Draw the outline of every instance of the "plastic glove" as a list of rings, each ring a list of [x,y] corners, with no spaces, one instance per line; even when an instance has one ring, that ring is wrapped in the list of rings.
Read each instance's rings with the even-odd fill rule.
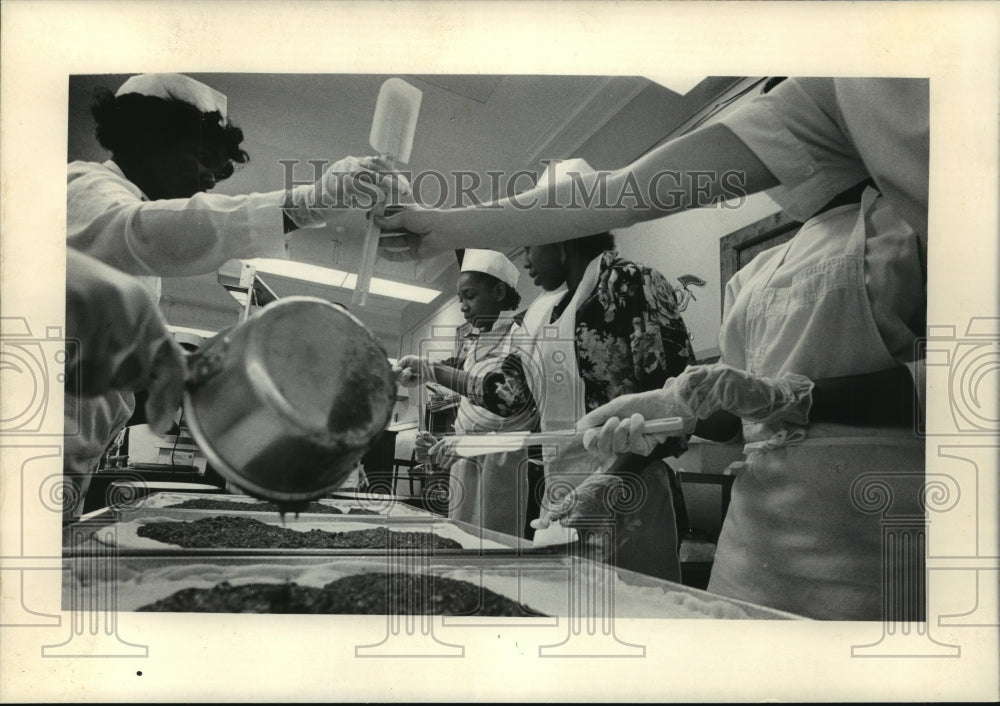
[[[782,421],[803,425],[808,424],[808,414],[812,401],[811,391],[814,385],[812,381],[801,375],[786,373],[777,378],[762,378],[724,364],[715,364],[704,366],[693,366],[687,369],[676,379],[677,395],[688,403],[698,418],[705,418],[718,411],[726,411],[751,422],[766,423]]]
[[[620,396],[584,416],[577,425],[581,428],[592,427],[585,432],[583,440],[585,448],[603,457],[624,453],[648,455],[656,445],[666,440],[667,434],[645,435],[645,420],[679,416],[685,423],[684,437],[692,434],[697,418],[692,409],[678,394],[676,378],[670,378],[662,389]]]
[[[287,193],[283,207],[287,216],[300,228],[324,226],[336,210],[344,211],[353,208],[369,211],[386,202],[398,204],[403,197],[410,194],[409,184],[403,175],[392,172],[389,164],[380,157],[345,157],[329,167],[318,182],[294,187]]]
[[[804,376],[788,373],[776,379],[761,378],[723,364],[689,367],[677,377],[669,379],[662,390],[622,396],[592,411],[580,421],[580,427],[604,425],[598,430],[590,430],[585,434],[584,446],[597,454],[625,453],[648,453],[648,438],[644,434],[644,420],[668,416],[681,416],[685,421],[687,433],[692,433],[697,419],[704,419],[719,411],[727,411],[750,421],[765,423],[784,421],[803,425],[807,423],[813,383]]]
[[[565,527],[571,527],[585,520],[606,519],[613,516],[616,499],[625,492],[624,481],[621,477],[604,473],[593,473],[578,486],[563,497],[556,506],[549,510],[544,510],[539,518],[529,523],[535,529],[546,529],[554,522],[558,522]]]
[[[145,409],[149,425],[158,434],[165,433],[173,423],[174,416],[181,403],[185,373],[184,354],[168,330],[156,303],[148,291],[138,280],[71,248],[67,252],[67,293],[66,306],[67,338],[80,342],[65,364],[68,390],[79,389],[82,397],[93,397],[115,390],[150,390]]]
[[[451,227],[451,221],[455,220],[458,226],[456,215],[464,209],[451,209],[452,214],[447,210],[426,208],[412,202],[401,209],[386,209],[385,214],[375,214],[374,222],[383,230],[379,243],[379,255],[389,261],[410,261],[430,258],[458,247],[463,241],[463,233],[467,239],[468,232],[460,227]]]
[[[428,382],[436,382],[432,364],[420,356],[408,355],[401,358],[393,365],[392,370],[396,378],[397,386],[412,387]]]
[[[595,429],[587,429],[583,437],[583,446],[603,459],[601,465],[605,465],[619,454],[630,453],[647,456],[666,440],[667,435],[661,434],[652,435],[645,433],[645,417],[638,413],[634,413],[622,420],[617,417],[612,417],[606,421],[602,427]]]
[[[438,438],[426,431],[419,431],[415,441],[415,460],[425,464],[429,459],[429,451],[439,440]]]
[[[454,436],[448,436],[441,439],[428,450],[428,456],[434,466],[441,468],[449,468],[459,457],[454,448],[458,442],[458,438]]]

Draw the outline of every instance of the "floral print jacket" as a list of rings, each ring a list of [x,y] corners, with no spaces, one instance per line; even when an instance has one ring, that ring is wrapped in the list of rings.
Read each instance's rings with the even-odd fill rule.
[[[678,311],[674,289],[662,274],[647,267],[622,259],[613,250],[602,253],[598,283],[577,311],[575,332],[578,369],[585,387],[585,405],[588,412],[621,395],[661,388],[668,378],[675,376],[695,360],[687,329]],[[516,353],[511,353],[490,370],[477,373],[481,379],[469,385],[470,401],[502,416],[511,416],[534,406],[521,362]],[[553,312],[553,318],[558,318],[571,297],[567,296]]]

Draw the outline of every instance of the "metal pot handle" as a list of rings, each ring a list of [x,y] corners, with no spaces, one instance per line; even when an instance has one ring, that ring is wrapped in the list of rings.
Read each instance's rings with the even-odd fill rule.
[[[223,369],[230,345],[230,337],[226,335],[216,342],[214,338],[209,345],[187,356],[187,368],[186,385],[190,388],[198,387],[217,374]]]

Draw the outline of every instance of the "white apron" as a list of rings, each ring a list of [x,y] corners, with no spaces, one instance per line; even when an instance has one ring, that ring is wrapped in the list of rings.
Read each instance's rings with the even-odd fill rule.
[[[576,312],[598,285],[602,255],[590,262],[571,300],[557,320],[551,324],[553,309],[566,295],[565,288],[541,295],[525,313],[524,326],[531,340],[530,358],[525,361],[526,376],[540,412],[540,427],[543,432],[573,429],[586,412],[585,385],[578,371],[576,349]],[[681,580],[677,546],[678,542],[672,496],[665,466],[660,460],[648,464],[641,474],[644,489],[640,502],[631,502],[631,512],[615,514],[616,536],[615,565],[674,581]],[[557,505],[563,496],[601,468],[600,458],[580,447],[561,450],[557,456],[549,452],[553,449],[543,447],[545,489],[540,502],[542,512]]]
[[[488,529],[520,537],[524,533],[528,492],[527,467],[527,450],[522,450],[454,460],[450,468],[449,517]],[[474,404],[462,396],[454,426],[456,434],[473,434],[506,431],[531,431],[537,423],[537,415],[504,418]],[[463,363],[463,370],[468,371],[476,364],[487,358],[502,358],[511,352],[511,336],[517,336],[518,325],[513,324],[502,329],[482,333],[471,347]]]
[[[918,499],[924,471],[924,444],[908,429],[867,428],[815,423],[808,428],[808,439],[788,445],[765,443],[775,430],[744,422],[748,453],[746,469],[733,483],[732,501],[723,527],[708,589],[713,592],[815,618],[853,620],[880,619],[885,571],[896,572],[914,553],[883,566],[885,517],[865,504],[872,499],[859,496],[863,474],[873,474],[892,498],[892,517],[922,517]],[[873,226],[907,228],[875,190],[865,191],[859,211],[855,204],[830,210],[809,222],[789,244],[761,256],[725,318],[719,341],[724,361],[760,376],[776,376],[788,370],[815,379],[874,372],[898,365],[885,346],[873,317],[865,282],[865,246]],[[795,268],[787,267],[790,252],[794,252]]]

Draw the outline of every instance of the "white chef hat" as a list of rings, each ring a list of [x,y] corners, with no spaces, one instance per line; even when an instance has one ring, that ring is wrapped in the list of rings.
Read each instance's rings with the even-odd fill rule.
[[[227,110],[227,97],[209,86],[185,75],[173,73],[152,73],[136,75],[126,80],[116,93],[116,97],[131,93],[168,99],[178,99],[192,104],[204,113],[218,111],[225,119]]]
[[[485,249],[465,249],[461,268],[461,272],[472,271],[492,275],[512,288],[516,287],[519,275],[518,268],[505,256],[497,251]]]

